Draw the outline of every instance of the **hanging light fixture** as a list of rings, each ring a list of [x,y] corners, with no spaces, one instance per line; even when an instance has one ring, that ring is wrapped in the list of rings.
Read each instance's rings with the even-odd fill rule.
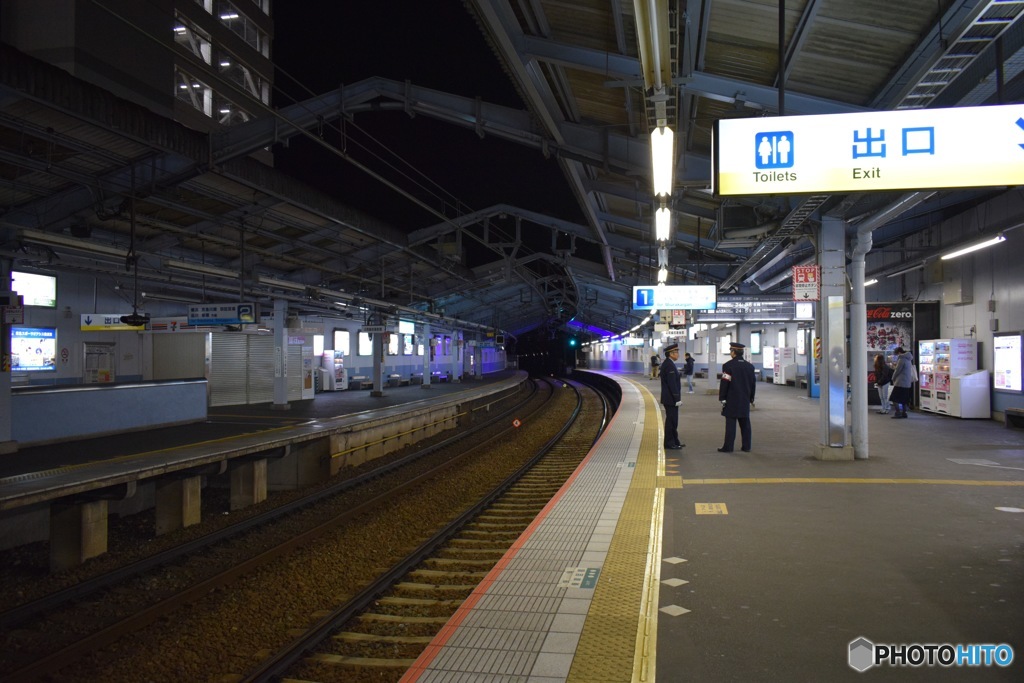
[[[667,126],[661,126],[652,131],[651,137],[652,160],[654,187],[654,194],[659,196],[672,194],[674,157],[674,135],[672,129]]]
[[[1005,241],[1005,237],[1002,232],[994,237],[985,241],[971,245],[941,256],[941,260],[949,260],[987,247]]]
[[[658,273],[658,284],[664,284],[667,282],[667,278],[668,272],[666,266],[660,266]]]
[[[656,238],[659,242],[668,240],[670,231],[671,213],[669,209],[664,205],[655,212],[655,220]]]

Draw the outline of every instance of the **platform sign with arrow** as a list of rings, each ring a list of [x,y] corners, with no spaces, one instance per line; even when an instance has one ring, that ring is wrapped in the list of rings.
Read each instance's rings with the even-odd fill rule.
[[[121,318],[125,315],[121,313],[105,314],[90,313],[92,314],[81,314],[81,318],[80,331],[138,331],[145,330],[145,324],[135,326],[124,323]]]

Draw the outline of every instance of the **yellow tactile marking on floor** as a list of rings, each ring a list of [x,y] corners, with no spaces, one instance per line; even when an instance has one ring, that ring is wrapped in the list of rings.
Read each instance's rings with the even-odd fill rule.
[[[660,488],[682,488],[683,484],[681,476],[658,476],[656,482],[656,486]]]
[[[594,595],[567,679],[568,683],[613,683],[654,681],[656,644],[664,490],[657,485],[664,472],[663,452],[660,447],[661,412],[648,391],[641,391],[645,403],[644,426],[638,460]]]
[[[683,485],[759,484],[814,483],[837,484],[936,485],[989,486],[1024,486],[1024,481],[972,480],[914,479],[860,478],[738,478],[734,479],[683,479]]]

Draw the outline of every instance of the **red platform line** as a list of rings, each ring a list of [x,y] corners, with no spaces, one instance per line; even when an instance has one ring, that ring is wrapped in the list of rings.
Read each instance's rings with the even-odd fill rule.
[[[451,617],[400,680],[400,683],[415,683],[439,654],[448,641],[508,565],[567,491],[583,469],[610,430],[619,414],[615,414],[607,428],[576,469],[559,490],[492,569],[484,578]]]

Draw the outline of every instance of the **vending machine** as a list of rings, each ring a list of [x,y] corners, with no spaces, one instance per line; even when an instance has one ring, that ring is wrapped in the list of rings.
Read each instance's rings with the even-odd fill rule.
[[[919,373],[919,405],[922,410],[936,411],[936,400],[934,386],[934,351],[935,343],[931,340],[919,341],[918,353]]]
[[[965,338],[924,340],[919,343],[918,369],[920,406],[923,410],[961,417],[975,416],[978,412],[986,412],[985,418],[990,417],[982,405],[977,405],[981,400],[975,388],[982,379],[978,372],[977,340]],[[973,376],[965,381],[956,381],[969,375]],[[987,383],[984,404],[988,402]]]
[[[348,390],[348,385],[347,371],[344,365],[344,352],[336,350],[324,350],[321,362],[322,389],[325,391],[331,391]]]
[[[775,350],[774,358],[773,379],[773,384],[785,384],[796,381],[797,368],[796,357],[796,350],[792,347],[780,347]]]

